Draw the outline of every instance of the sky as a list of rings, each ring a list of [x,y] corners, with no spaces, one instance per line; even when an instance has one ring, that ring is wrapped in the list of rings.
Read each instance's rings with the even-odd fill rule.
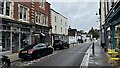
[[[99,16],[96,15],[97,12],[98,14],[99,9],[99,5],[98,1],[100,0],[47,0],[50,4],[51,2],[51,8],[58,12],[64,16],[68,18],[68,25],[70,25],[70,27],[78,30],[85,30],[83,31],[88,32],[93,26],[93,28],[97,28],[98,30],[99,26]]]

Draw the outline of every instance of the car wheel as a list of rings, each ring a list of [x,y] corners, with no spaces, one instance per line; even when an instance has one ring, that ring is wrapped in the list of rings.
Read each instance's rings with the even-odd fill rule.
[[[9,66],[8,62],[6,61],[2,61],[2,68],[8,68]]]

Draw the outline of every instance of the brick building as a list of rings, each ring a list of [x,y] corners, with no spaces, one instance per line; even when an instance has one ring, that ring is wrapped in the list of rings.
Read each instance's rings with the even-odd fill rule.
[[[42,42],[47,43],[51,44],[50,43],[51,39],[50,34],[51,36],[50,30],[51,30],[50,13],[50,3],[47,2],[43,0],[40,1],[42,2],[32,2],[31,0],[27,0],[27,2],[16,2],[12,0],[6,1],[8,0],[4,0],[0,2],[0,46],[4,47],[3,48],[3,52],[8,53],[18,52],[21,48],[24,48],[26,44],[33,44]]]

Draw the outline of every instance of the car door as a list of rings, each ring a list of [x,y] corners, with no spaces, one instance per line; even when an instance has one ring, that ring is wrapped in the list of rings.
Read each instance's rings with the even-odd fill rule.
[[[45,53],[44,52],[45,46],[42,44],[38,44],[33,48],[36,50],[36,54],[41,54],[39,55],[44,56]]]

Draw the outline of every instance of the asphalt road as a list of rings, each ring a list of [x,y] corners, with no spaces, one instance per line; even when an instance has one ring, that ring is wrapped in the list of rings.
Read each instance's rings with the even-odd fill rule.
[[[52,67],[56,67],[54,68],[58,67],[62,67],[63,68],[63,67],[67,68],[68,66],[68,68],[72,67],[76,68],[74,67],[78,68],[79,68],[79,67],[81,64],[84,56],[90,45],[90,43],[87,43],[83,45],[79,45],[75,47],[61,51],[58,53],[49,57],[42,60],[36,63],[29,65],[29,66],[33,67],[31,66],[35,66],[38,67],[36,66],[41,67],[39,66],[44,67],[49,67],[47,68]]]

